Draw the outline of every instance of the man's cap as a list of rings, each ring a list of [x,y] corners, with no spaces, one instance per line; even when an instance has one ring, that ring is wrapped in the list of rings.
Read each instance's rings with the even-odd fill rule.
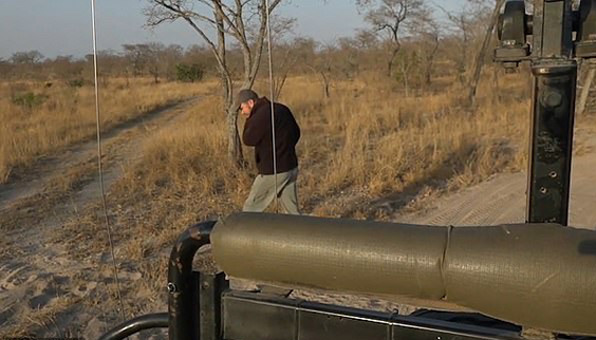
[[[246,102],[249,100],[256,100],[259,98],[257,93],[252,90],[248,89],[244,89],[240,91],[239,92],[234,103],[234,108],[235,106],[236,111],[240,109],[241,104]]]

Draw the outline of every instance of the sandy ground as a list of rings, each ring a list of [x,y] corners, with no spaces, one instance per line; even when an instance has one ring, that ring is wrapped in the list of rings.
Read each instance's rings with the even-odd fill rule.
[[[97,294],[98,290],[110,290],[112,275],[109,259],[105,252],[96,254],[74,254],[68,243],[56,238],[55,230],[71,216],[78,213],[86,205],[96,203],[99,196],[97,176],[93,175],[77,179],[67,197],[51,197],[51,186],[72,168],[92,169],[95,165],[95,143],[89,142],[76,145],[58,156],[43,158],[31,169],[9,184],[0,185],[0,231],[4,234],[0,240],[0,336],[11,336],[15,325],[24,321],[36,336],[82,336],[88,339],[95,338],[111,326],[108,321],[97,318],[93,310],[83,306],[82,301],[95,305],[100,311],[104,303],[105,294]],[[397,211],[393,212],[392,219],[397,222],[445,225],[479,225],[524,222],[526,177],[524,173],[498,174],[476,186],[428,201],[421,210],[406,214]],[[140,119],[121,125],[105,133],[104,144],[111,156],[106,160],[105,179],[107,188],[118,179],[125,162],[133,162],[140,154],[140,146],[155,130],[185,117],[185,108],[193,102],[188,101],[169,108],[153,112]],[[583,130],[577,133],[583,145],[581,154],[574,159],[570,224],[581,228],[594,228],[596,224],[596,211],[593,207],[596,195],[596,138]],[[385,311],[396,311],[406,315],[410,310],[401,304],[368,297],[356,297],[345,294],[324,294],[312,291],[294,291],[293,297]],[[141,274],[121,264],[118,275],[121,281],[129,283],[140,279]],[[137,292],[135,298],[151,301],[151,292]],[[237,287],[250,287],[252,283],[232,282]],[[159,301],[152,301],[165,311],[167,307]],[[98,271],[98,262],[103,264]],[[75,240],[86,242],[93,240]]]
[[[86,205],[97,204],[100,193],[96,165],[96,144],[94,140],[76,145],[57,155],[45,157],[10,183],[0,186],[0,230],[3,234],[0,240],[0,337],[27,334],[38,336],[84,336],[90,339],[95,338],[107,325],[94,319],[93,311],[85,310],[79,302],[85,299],[99,305],[102,294],[96,294],[98,289],[109,290],[113,275],[107,254],[73,254],[72,240],[61,240],[58,232],[73,215],[78,215]],[[104,182],[106,190],[121,176],[124,165],[135,161],[140,156],[142,143],[157,130],[185,117],[185,109],[198,99],[191,99],[149,113],[104,132],[102,142],[103,148],[109,155],[104,161]],[[122,283],[138,280],[142,275],[121,265],[118,275]],[[54,189],[65,181],[71,183],[66,193],[55,195]],[[75,239],[74,242],[92,242],[96,240]],[[22,329],[19,325],[26,325],[26,330]]]
[[[525,172],[524,173],[500,174],[478,185],[444,197],[432,202],[418,212],[402,215],[397,213],[393,221],[420,224],[470,226],[516,223],[525,223],[527,177]],[[596,137],[585,131],[579,130],[577,138],[582,147],[582,152],[572,160],[572,175],[569,222],[570,226],[589,229],[596,229],[596,209],[594,209],[596,200]]]
[[[477,226],[516,223],[525,223],[527,175],[524,171],[519,173],[504,173],[498,174],[479,184],[438,198],[426,200],[422,197],[423,207],[413,212],[403,213],[399,211],[394,211],[391,220],[400,223],[430,225]],[[575,227],[596,230],[596,209],[594,209],[596,200],[596,136],[586,130],[581,129],[576,132],[576,145],[581,145],[581,151],[573,158],[569,225]],[[390,300],[373,297],[355,296],[310,290],[293,291],[292,296],[303,299],[333,304],[348,305],[353,307],[370,309],[387,312],[397,312],[405,316],[416,310],[418,306],[441,309],[446,307],[445,305],[419,301],[408,301],[401,299]],[[239,282],[239,288],[255,288],[248,282]],[[414,196],[413,201],[422,199]],[[447,306],[449,310],[455,306]]]
[[[91,160],[95,163],[97,155],[97,144],[95,139],[84,143],[77,144],[58,154],[42,157],[34,165],[18,175],[17,178],[5,184],[0,184],[0,212],[7,210],[17,203],[33,196],[43,191],[52,180],[63,175],[67,170]],[[118,125],[102,133],[102,147],[104,152],[106,147],[117,143],[124,144],[125,148],[119,148],[113,156],[121,162],[125,159],[130,162],[137,158],[139,146],[148,133],[138,135],[140,131],[151,132],[170,123],[177,115],[173,113],[191,103],[193,98],[180,103],[171,105],[151,111],[146,114]],[[83,196],[82,205],[97,197],[98,179],[94,180],[86,184],[86,188],[79,190]],[[104,183],[108,188],[119,176],[119,166],[112,166],[104,169]]]

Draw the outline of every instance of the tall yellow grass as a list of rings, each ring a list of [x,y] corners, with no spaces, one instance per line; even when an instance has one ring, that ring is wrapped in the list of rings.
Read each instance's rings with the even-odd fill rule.
[[[462,106],[465,91],[451,78],[437,79],[432,91],[405,98],[386,79],[370,75],[355,81],[335,82],[330,98],[325,98],[316,80],[308,76],[289,78],[280,100],[292,109],[302,129],[302,137],[298,147],[300,165],[299,192],[300,202],[306,214],[381,219],[392,218],[370,202],[419,194],[425,190],[449,190],[470,185],[501,171],[525,169],[530,111],[530,81],[522,74],[502,75],[498,89],[490,74],[482,81],[476,108]],[[126,306],[134,312],[153,312],[147,299],[138,299],[136,292],[151,292],[161,310],[167,297],[163,289],[169,248],[180,232],[191,224],[240,210],[256,171],[253,163],[246,169],[238,169],[226,160],[226,130],[221,101],[214,97],[205,97],[181,119],[155,133],[145,145],[142,158],[125,169],[123,178],[112,188],[108,201],[115,228],[116,255],[124,265],[143,274],[139,281],[122,283]],[[105,252],[106,238],[103,222],[93,206],[56,231],[56,239],[74,249],[72,253],[81,256]],[[96,308],[96,303],[108,304],[105,294],[96,296],[97,302],[86,300],[89,308]],[[256,90],[265,95],[267,86],[259,83]],[[245,157],[252,161],[252,149],[244,148]],[[104,95],[120,96],[115,89]],[[115,308],[105,308],[103,313],[109,313]]]
[[[326,216],[384,218],[368,204],[350,208],[341,203],[341,196],[363,196],[367,202],[411,192],[425,186],[446,190],[481,181],[496,172],[508,169],[518,170],[524,167],[529,109],[529,84],[520,76],[508,74],[502,99],[496,98],[491,83],[483,84],[477,109],[469,110],[461,105],[463,91],[447,79],[442,81],[446,84],[435,92],[407,98],[391,90],[390,84],[369,81],[337,82],[330,99],[323,98],[321,89],[309,76],[289,79],[280,101],[290,105],[302,129],[302,138],[298,146],[300,163],[299,196],[305,213]],[[133,240],[138,231],[143,230],[143,242],[126,241],[125,249],[132,258],[139,259],[163,247],[167,247],[181,230],[192,223],[240,209],[256,172],[254,164],[243,170],[231,166],[226,158],[225,120],[222,115],[220,102],[212,98],[200,103],[190,111],[188,120],[162,130],[146,145],[143,159],[135,166],[129,168],[124,179],[118,184],[114,196],[119,204],[135,214],[122,212],[119,222],[128,226],[122,233],[122,240]],[[245,157],[252,161],[252,149],[244,149]],[[264,90],[267,84],[257,84],[257,90]]]
[[[310,104],[304,102],[302,98],[316,98],[316,92],[308,94],[309,88],[306,84],[296,84],[297,89],[289,88],[284,99],[302,116],[307,130],[322,128],[320,136],[309,136],[307,131],[302,149],[304,161],[325,164],[328,170],[309,178],[318,191],[332,191],[337,188],[357,185],[366,189],[374,196],[403,189],[408,184],[429,177],[429,172],[442,170],[441,177],[448,178],[469,175],[478,179],[491,172],[502,168],[503,162],[513,165],[508,145],[517,143],[525,130],[528,107],[528,100],[509,100],[497,102],[491,98],[482,98],[478,108],[472,112],[461,106],[460,88],[448,86],[438,93],[406,98],[382,87],[361,83],[343,84],[336,99],[327,101],[319,112],[309,109]],[[509,78],[511,87],[520,87],[519,79]],[[338,138],[334,142],[330,137]]]
[[[506,75],[498,92],[489,81],[482,84],[477,107],[472,110],[461,105],[464,91],[448,79],[438,79],[433,91],[406,98],[384,79],[371,77],[355,81],[335,82],[330,99],[324,98],[317,82],[310,77],[294,77],[289,79],[280,99],[292,109],[302,129],[302,137],[298,147],[300,163],[299,196],[304,213],[322,216],[385,219],[392,218],[372,202],[386,199],[396,199],[430,190],[448,190],[481,181],[497,171],[524,169],[530,105],[529,84],[521,75]],[[142,158],[125,169],[123,178],[113,186],[108,199],[114,222],[117,256],[142,274],[142,279],[134,283],[124,283],[123,289],[130,294],[137,291],[150,291],[160,301],[164,302],[163,286],[168,250],[180,232],[192,224],[240,210],[256,171],[253,163],[246,169],[238,169],[226,160],[226,130],[221,101],[214,97],[207,97],[191,108],[185,117],[155,133],[145,145]],[[73,252],[82,254],[103,252],[106,243],[103,223],[95,211],[90,210],[73,219],[60,233],[59,238],[73,247],[84,247]],[[127,303],[145,311],[145,305],[127,298]],[[97,241],[86,244],[75,241],[86,236]],[[252,163],[252,149],[245,148],[243,153]],[[257,90],[264,94],[267,84],[257,84]]]
[[[45,83],[24,82],[18,83],[0,83],[0,183],[5,182],[15,168],[26,167],[39,157],[56,151],[70,144],[91,137],[95,130],[95,112],[94,91],[92,86],[74,87],[62,82],[55,82],[48,88]],[[101,124],[106,131],[115,125],[136,117],[163,105],[204,92],[208,85],[200,84],[164,83],[155,85],[148,79],[134,79],[128,87],[124,79],[112,79],[102,82],[100,90],[101,101]],[[42,104],[30,108],[13,103],[13,98],[28,92],[47,97]]]

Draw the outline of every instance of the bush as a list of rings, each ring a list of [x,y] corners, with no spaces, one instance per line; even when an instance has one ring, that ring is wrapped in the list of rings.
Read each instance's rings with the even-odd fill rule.
[[[75,88],[79,88],[83,86],[85,82],[83,79],[72,79],[74,80],[69,80],[68,83],[69,86]]]
[[[189,65],[180,63],[176,65],[176,77],[178,81],[189,82],[194,83],[195,81],[199,81],[203,79],[204,73],[204,69],[202,65],[196,64]]]
[[[12,102],[16,105],[26,108],[31,109],[42,104],[49,97],[42,94],[36,94],[32,92],[27,92],[25,93],[19,94],[12,97]]]

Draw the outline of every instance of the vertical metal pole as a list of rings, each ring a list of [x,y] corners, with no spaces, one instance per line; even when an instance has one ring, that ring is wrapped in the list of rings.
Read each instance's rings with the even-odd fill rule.
[[[270,99],[271,126],[272,148],[273,160],[274,182],[275,197],[274,195],[275,205],[275,212],[279,214],[279,197],[278,184],[277,161],[277,156],[275,115],[275,106],[274,101],[276,100],[274,90],[273,68],[272,53],[271,22],[271,10],[269,0],[265,0],[265,15],[267,30],[268,57],[269,77]]]
[[[169,323],[169,330],[168,335],[170,340],[198,340],[201,333],[200,324],[200,311],[197,307],[200,303],[199,283],[195,280],[199,278],[193,274],[192,267],[193,258],[200,247],[209,243],[209,237],[215,223],[214,221],[209,221],[191,227],[181,234],[171,252],[168,269],[168,282],[167,287],[169,294],[168,301]]]
[[[533,59],[532,70],[535,77],[534,86],[533,111],[530,141],[530,151],[528,175],[527,210],[526,220],[530,223],[555,223],[567,225],[568,219],[570,181],[575,103],[575,92],[577,73],[577,64],[572,58],[573,47],[572,42],[572,17],[571,0],[536,0],[534,8],[534,24]]]
[[[95,0],[91,0],[92,28],[93,62],[94,89],[95,101],[96,125],[97,154],[98,176],[98,180],[102,203],[103,207],[103,211],[109,244],[115,285],[118,299],[123,319],[126,319],[124,307],[122,300],[114,249],[114,244],[112,234],[111,225],[108,213],[107,201],[105,191],[102,163],[101,133],[100,104],[98,77],[97,44],[96,19],[96,4]]]
[[[222,302],[222,295],[224,291],[229,288],[229,283],[225,278],[226,274],[222,273],[212,274],[200,273],[196,273],[199,278],[195,281],[199,283],[198,293],[199,291],[199,330],[199,340],[221,340],[223,331],[222,324],[221,310]]]

